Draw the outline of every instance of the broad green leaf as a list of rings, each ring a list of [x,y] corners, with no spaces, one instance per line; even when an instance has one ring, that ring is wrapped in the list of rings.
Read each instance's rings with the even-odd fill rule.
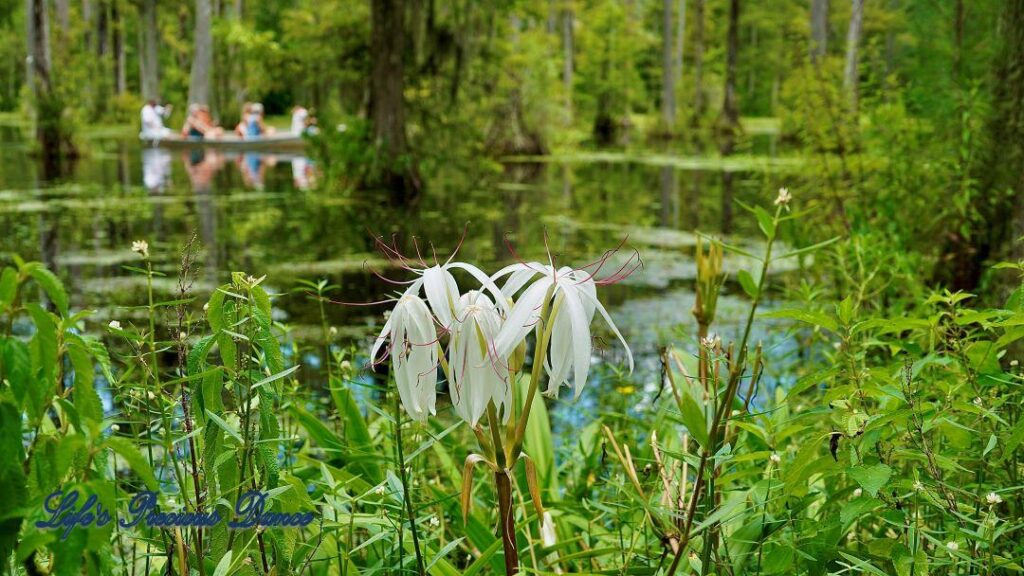
[[[33,262],[26,265],[24,272],[31,276],[43,290],[63,317],[68,317],[68,297],[63,285],[57,276],[47,269],[40,263]]]
[[[742,268],[737,275],[737,279],[745,293],[752,299],[756,299],[758,296],[758,286],[749,272]]]
[[[156,490],[160,487],[151,467],[146,459],[131,441],[123,437],[117,436],[112,436],[106,439],[105,444],[112,449],[125,460],[129,467],[134,471],[150,490]]]
[[[228,550],[226,554],[219,561],[214,571],[213,576],[228,576],[232,562],[233,550]]]
[[[879,490],[886,485],[892,474],[892,468],[884,464],[869,465],[859,465],[848,469],[848,474],[867,492],[872,496],[877,496]]]

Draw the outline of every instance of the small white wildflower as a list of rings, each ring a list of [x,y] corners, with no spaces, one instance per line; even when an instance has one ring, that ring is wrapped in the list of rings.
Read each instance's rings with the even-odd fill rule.
[[[150,400],[154,400],[156,397],[156,395],[151,391],[147,391],[147,398]]]
[[[783,187],[778,190],[778,195],[774,202],[776,206],[782,205],[787,207],[792,198],[788,188]]]
[[[110,425],[110,427],[113,432],[116,432],[120,430],[120,426],[117,424],[115,423]]]
[[[149,258],[149,246],[147,240],[138,240],[132,242],[131,250],[139,254],[144,258]]]
[[[701,345],[706,348],[711,349],[715,348],[719,345],[721,341],[719,337],[715,334],[710,334],[701,340]]]
[[[440,526],[440,521],[437,516],[432,516],[429,521],[430,525],[434,527],[436,527]]]
[[[1010,361],[1010,366],[1012,367],[1016,367],[1019,365],[1019,361],[1015,359]]]
[[[861,496],[863,492],[861,488],[858,488],[853,491],[853,498],[857,498]]]
[[[380,485],[375,489],[375,493],[382,496],[386,494],[386,489],[384,485]]]
[[[347,360],[345,360],[341,362],[340,366],[341,370],[346,371],[351,369],[351,362]]]
[[[915,481],[913,485],[913,489],[915,492],[919,492],[924,491],[924,487],[923,483],[918,480],[919,481]]]
[[[109,329],[119,330],[123,327],[122,326],[120,322],[116,320],[111,320],[108,325]]]
[[[996,505],[1002,503],[1003,500],[1000,495],[994,492],[989,492],[986,497],[986,502],[990,505]]]
[[[773,463],[777,464],[781,462],[781,458],[779,454],[773,452],[770,456],[770,461]]]
[[[178,337],[179,339],[180,340],[186,340],[188,337],[187,333],[183,331],[181,333],[180,331]]]
[[[958,543],[955,541],[950,541],[946,543],[946,547],[949,551],[954,552],[956,552],[959,548]]]
[[[331,326],[328,331],[330,336],[337,336],[338,332],[337,328],[335,326]]]
[[[245,282],[252,287],[259,285],[266,277],[265,275],[258,278],[251,275],[247,275]]]
[[[209,310],[209,304],[208,302],[203,304],[203,310],[204,312]]]
[[[983,407],[984,403],[981,397],[977,397],[973,399],[973,404],[978,407]]]

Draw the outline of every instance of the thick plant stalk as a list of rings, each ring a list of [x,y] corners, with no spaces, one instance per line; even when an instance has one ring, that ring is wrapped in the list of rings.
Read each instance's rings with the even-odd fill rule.
[[[495,483],[498,497],[500,534],[504,552],[504,559],[506,576],[511,576],[519,573],[519,564],[515,528],[511,481],[507,469],[502,469],[495,472]]]

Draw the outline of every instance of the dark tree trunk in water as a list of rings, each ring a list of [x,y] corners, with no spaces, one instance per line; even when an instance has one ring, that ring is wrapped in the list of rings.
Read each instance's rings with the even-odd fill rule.
[[[810,57],[813,63],[820,63],[827,53],[829,6],[829,0],[811,0],[811,13],[810,17],[811,31],[811,38]]]
[[[738,70],[740,11],[740,0],[730,0],[729,21],[727,35],[726,73],[723,107],[719,128],[722,138],[720,149],[722,156],[729,156],[734,152],[737,135],[739,129],[739,108],[736,92],[736,83]],[[732,232],[733,173],[726,170],[723,174],[722,210],[722,219],[721,230],[724,235]],[[717,539],[717,532],[711,536]]]
[[[211,21],[212,15],[211,0],[196,0],[195,7],[196,7],[193,56],[191,68],[188,101],[190,103],[211,104],[210,96],[211,72],[213,53],[213,44],[211,30]]]
[[[1012,219],[1006,239],[1010,244],[1005,251],[1005,257],[1013,261],[1024,259],[1024,241],[1019,240],[1024,234],[1024,0],[1009,0],[1003,30],[1005,44],[998,77],[1000,81],[995,84],[993,101],[997,112],[993,126],[992,173],[996,175],[995,185],[992,189],[993,195],[1004,189],[1012,189]]]
[[[34,99],[34,105],[37,144],[43,161],[44,174],[52,174],[58,171],[61,158],[65,156],[72,156],[76,153],[64,123],[64,107],[55,90],[52,74],[52,59],[49,44],[50,34],[46,0],[27,0],[27,17],[26,26],[28,49],[31,61],[29,69],[29,78]]]
[[[666,130],[672,132],[675,122],[675,88],[676,70],[673,50],[674,46],[673,37],[673,20],[674,0],[664,0],[662,17],[663,23],[662,54],[662,80],[663,84],[661,108],[662,117]]]
[[[727,36],[726,75],[722,116],[722,129],[732,133],[738,129],[739,121],[739,110],[736,92],[736,84],[738,72],[739,37],[740,17],[740,0],[730,0],[729,22]],[[728,153],[732,153],[732,143],[730,142]]]
[[[140,25],[142,29],[142,53],[140,59],[141,92],[144,100],[152,99],[159,96],[159,61],[158,57],[159,37],[156,0],[142,0],[140,7]]]
[[[382,186],[393,192],[395,201],[404,202],[414,199],[419,192],[421,185],[408,149],[405,121],[404,93],[404,78],[405,0],[371,0],[371,70],[369,116],[371,121],[373,142],[382,161],[378,174],[372,176],[370,184]]]
[[[114,80],[115,94],[120,95],[126,91],[126,58],[124,38],[124,23],[120,13],[119,0],[113,0],[111,7],[111,12],[112,40],[114,55]]]

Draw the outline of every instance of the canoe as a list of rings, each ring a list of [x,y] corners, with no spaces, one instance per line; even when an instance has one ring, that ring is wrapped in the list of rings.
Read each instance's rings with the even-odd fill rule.
[[[289,150],[302,150],[305,146],[305,141],[302,137],[289,132],[255,137],[240,137],[235,134],[225,134],[217,138],[201,139],[184,137],[174,134],[158,139],[144,135],[140,135],[140,139],[146,146],[174,148],[190,148],[209,147],[238,150],[262,150],[266,151]]]

